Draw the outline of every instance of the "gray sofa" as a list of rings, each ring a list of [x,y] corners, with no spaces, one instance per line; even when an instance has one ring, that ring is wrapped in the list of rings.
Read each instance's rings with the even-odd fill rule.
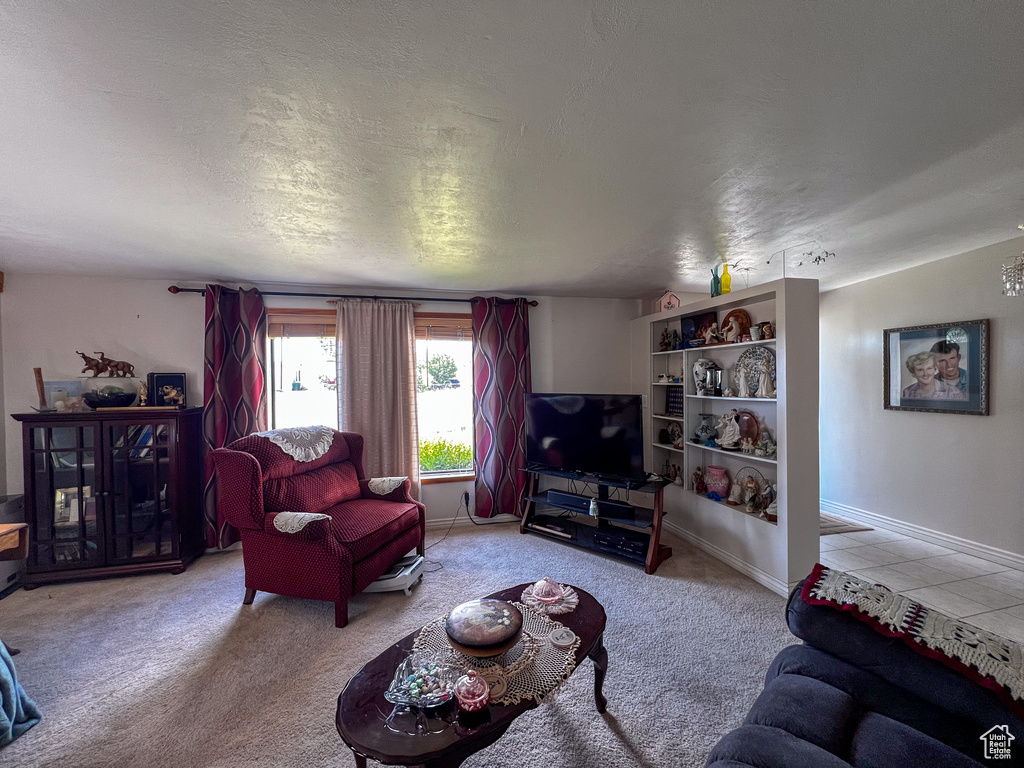
[[[1024,765],[1024,724],[995,693],[939,662],[918,654],[899,640],[885,636],[845,611],[803,602],[800,583],[786,604],[789,629],[805,643],[788,647],[777,656],[768,670],[765,687],[740,727],[726,735],[713,749],[706,764],[715,768],[850,768],[946,768]],[[985,760],[983,735],[998,726],[1006,726],[1018,742],[1010,742],[1011,757]]]

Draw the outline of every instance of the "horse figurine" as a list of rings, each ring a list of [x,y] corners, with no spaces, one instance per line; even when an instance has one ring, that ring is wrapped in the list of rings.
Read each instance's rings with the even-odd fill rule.
[[[83,359],[85,366],[80,373],[86,373],[92,370],[92,376],[95,378],[107,370],[107,364],[100,359],[87,356],[83,353],[76,351]],[[104,356],[100,353],[101,358]]]
[[[114,360],[106,357],[103,352],[99,352],[100,360],[106,367],[108,377],[134,377],[134,366],[127,362]]]

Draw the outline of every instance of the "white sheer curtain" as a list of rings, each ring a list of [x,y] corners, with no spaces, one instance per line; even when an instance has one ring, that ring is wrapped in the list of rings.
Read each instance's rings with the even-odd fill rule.
[[[337,301],[337,338],[339,421],[341,430],[359,433],[364,437],[363,463],[367,477],[390,476],[409,476],[413,485],[413,495],[418,497],[419,479],[418,444],[416,422],[415,352],[414,308],[412,302],[346,299]]]

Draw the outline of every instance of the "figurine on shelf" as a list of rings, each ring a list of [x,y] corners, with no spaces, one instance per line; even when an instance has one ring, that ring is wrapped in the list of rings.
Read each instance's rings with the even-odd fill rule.
[[[749,395],[748,372],[746,366],[738,362],[735,369],[734,375],[737,385],[737,397],[748,397]]]
[[[671,339],[670,329],[666,328],[662,332],[659,344],[660,352],[668,351],[672,348],[670,347]]]
[[[723,337],[719,330],[718,322],[713,322],[705,333],[704,337],[705,339],[705,344],[709,345],[722,342],[723,341]]]
[[[100,358],[100,362],[104,365],[108,377],[134,377],[134,366],[126,361],[120,361],[107,358],[103,352],[99,352]]]
[[[744,503],[751,503],[760,493],[760,489],[757,481],[753,475],[747,475],[743,484],[743,499]]]
[[[694,472],[692,477],[693,481],[693,488],[694,492],[700,495],[704,495],[707,491],[707,487],[704,479],[703,468],[698,466]]]
[[[752,438],[748,437],[743,437],[741,441],[741,452],[748,455],[753,454],[755,449],[754,443]]]
[[[719,447],[728,450],[734,450],[739,446],[740,440],[740,431],[738,423],[738,412],[735,408],[722,414],[718,422],[718,434],[717,443]]]
[[[773,485],[769,484],[766,494],[767,496],[770,492],[770,502],[761,515],[770,522],[777,522],[778,516],[778,508],[777,487]]]
[[[138,405],[143,407],[147,405],[148,391],[148,384],[144,381],[140,383],[139,390],[139,400]]]
[[[774,329],[771,323],[766,322],[763,326],[762,333],[763,339],[774,339]]]
[[[82,358],[85,364],[85,368],[82,369],[81,373],[92,372],[92,377],[94,378],[106,371],[106,366],[100,359],[87,356],[86,354],[76,351]],[[98,353],[103,357],[102,353]]]
[[[742,496],[743,492],[740,483],[735,481],[732,485],[729,496],[726,503],[732,506],[738,506],[742,501]]]
[[[669,344],[669,350],[677,350],[681,348],[682,344],[681,337],[678,331],[673,328],[670,333]]]
[[[757,392],[756,396],[762,398],[774,398],[776,395],[775,385],[771,373],[771,359],[765,354],[760,360],[759,364]]]
[[[742,324],[738,315],[733,315],[730,319],[729,325],[724,328],[725,341],[731,343],[738,342],[743,334],[743,329]]]

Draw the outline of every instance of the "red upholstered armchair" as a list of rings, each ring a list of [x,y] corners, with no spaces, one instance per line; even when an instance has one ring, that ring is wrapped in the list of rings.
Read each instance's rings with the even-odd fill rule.
[[[224,518],[241,532],[246,588],[243,604],[251,604],[257,591],[334,602],[337,628],[346,625],[349,597],[362,591],[414,547],[421,555],[424,550],[425,506],[410,497],[410,480],[401,478],[365,479],[362,464],[363,436],[320,427],[253,434],[213,452],[218,486],[218,506]]]

